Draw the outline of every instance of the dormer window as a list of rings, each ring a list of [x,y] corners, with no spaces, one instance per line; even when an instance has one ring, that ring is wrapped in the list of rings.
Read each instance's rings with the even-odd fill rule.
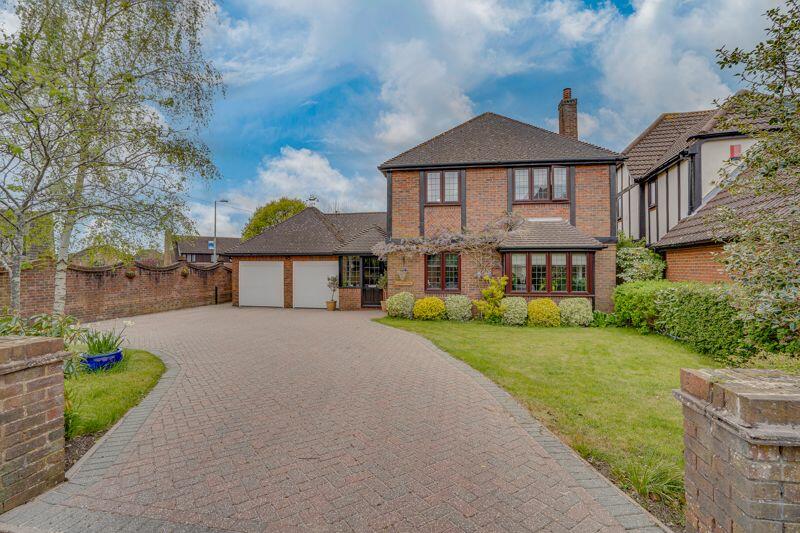
[[[545,167],[519,168],[513,170],[513,201],[518,203],[535,202],[556,202],[569,200],[568,173],[567,167],[559,166],[547,166]]]
[[[426,204],[458,204],[460,200],[460,172],[456,170],[453,171],[436,171],[426,172],[425,177],[426,184],[425,188],[426,192]]]

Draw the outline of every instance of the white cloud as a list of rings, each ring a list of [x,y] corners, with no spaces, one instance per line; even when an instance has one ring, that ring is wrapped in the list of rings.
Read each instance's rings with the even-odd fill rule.
[[[611,21],[620,15],[614,5],[607,1],[595,9],[587,7],[578,0],[553,0],[543,5],[536,15],[539,21],[552,25],[557,29],[557,33],[569,43],[573,44],[590,42],[603,35]]]
[[[241,231],[246,217],[242,217],[239,212],[228,207],[224,204],[220,204],[217,208],[217,236],[237,236],[241,235]],[[204,235],[208,236],[213,235],[214,227],[214,217],[213,200],[210,205],[205,203],[194,202],[189,205],[190,216],[195,221],[196,229],[199,235]]]

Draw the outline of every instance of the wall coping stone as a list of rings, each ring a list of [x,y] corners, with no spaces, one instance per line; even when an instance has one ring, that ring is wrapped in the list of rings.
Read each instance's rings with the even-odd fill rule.
[[[6,367],[10,364],[21,362],[29,363],[40,357],[63,352],[64,348],[64,344],[63,339],[50,337],[18,336],[0,336],[0,368]],[[48,363],[41,363],[39,364],[26,364],[27,367],[36,366]]]
[[[713,419],[751,444],[779,446],[800,446],[800,376],[793,376],[777,370],[747,369],[729,369],[681,369],[681,389],[673,391],[674,396],[685,406]]]

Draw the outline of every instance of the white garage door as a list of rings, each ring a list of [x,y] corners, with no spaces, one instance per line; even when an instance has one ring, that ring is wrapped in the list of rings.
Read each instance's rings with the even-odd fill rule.
[[[239,306],[259,306],[284,307],[283,261],[239,261]]]
[[[338,275],[338,261],[294,261],[293,266],[293,308],[322,308],[326,306],[325,302],[331,298],[330,291],[327,287],[327,277]],[[337,290],[336,298],[338,302],[338,292]]]

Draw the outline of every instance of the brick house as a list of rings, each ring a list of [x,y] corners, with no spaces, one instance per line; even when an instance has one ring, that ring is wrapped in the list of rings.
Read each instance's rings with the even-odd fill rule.
[[[720,124],[725,112],[725,106],[719,109],[662,114],[623,151],[625,163],[618,167],[616,212],[618,232],[646,242],[651,247],[664,254],[668,264],[666,276],[670,280],[722,281],[727,279],[718,260],[723,245],[712,240],[707,228],[708,214],[716,206],[730,200],[727,194],[715,199],[719,191],[718,184],[723,170],[735,170],[743,153],[755,144],[755,140]],[[738,200],[750,203],[754,198]],[[690,237],[691,232],[697,232],[697,237]]]
[[[173,236],[168,233],[165,237],[165,264],[169,264],[180,260],[192,263],[212,263],[214,236]],[[217,251],[218,261],[230,262],[230,258],[226,252],[240,243],[242,241],[237,237],[221,237],[216,237],[218,252]]]
[[[299,213],[226,251],[232,260],[232,297],[234,305],[279,307],[324,308],[331,295],[327,285],[328,276],[338,276],[339,288],[334,298],[341,309],[350,310],[380,306],[382,291],[377,288],[378,279],[385,271],[387,265],[372,254],[372,247],[386,239],[386,212],[325,214],[313,207],[308,207]]]
[[[442,232],[478,232],[493,222],[513,214],[524,218],[526,222],[499,245],[493,275],[509,275],[508,293],[531,299],[545,296],[554,298],[579,297],[590,298],[598,309],[611,310],[611,293],[615,284],[616,223],[615,200],[617,166],[623,162],[621,154],[578,140],[577,101],[566,88],[559,104],[559,134],[493,113],[484,113],[384,162],[379,168],[387,178],[387,235],[392,240],[427,237]],[[425,256],[394,253],[388,257],[389,295],[408,290],[416,296],[462,294],[478,299],[483,285],[477,265],[468,255],[453,253]]]

